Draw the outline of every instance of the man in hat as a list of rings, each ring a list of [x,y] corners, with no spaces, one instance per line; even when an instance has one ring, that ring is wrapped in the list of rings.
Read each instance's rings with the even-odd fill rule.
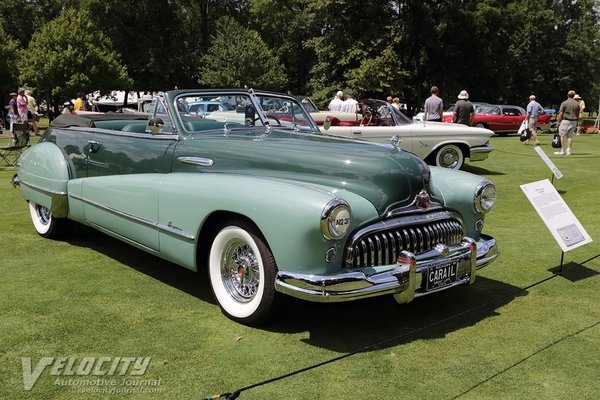
[[[343,91],[338,91],[335,96],[333,100],[330,102],[329,106],[329,110],[332,111],[340,112],[342,109],[344,103],[342,99],[343,95]]]
[[[538,139],[537,132],[536,130],[538,118],[543,112],[543,108],[536,100],[536,96],[532,94],[529,97],[530,102],[527,106],[527,125],[531,132],[531,136],[533,137],[535,146],[539,145],[540,143]],[[524,144],[529,144],[529,140],[525,140]]]
[[[567,145],[566,154],[567,156],[571,155],[573,135],[576,128],[579,115],[579,105],[575,99],[574,101],[575,91],[572,90],[568,91],[568,99],[561,103],[557,119],[559,134],[561,138],[561,149],[553,154],[557,155],[561,155],[565,154],[565,136],[567,139]]]
[[[347,113],[356,113],[357,111],[357,107],[358,103],[354,98],[353,92],[351,91],[347,93],[347,98],[343,103],[343,105],[341,111]]]
[[[577,135],[579,135],[584,132],[583,131],[583,125],[582,127],[583,121],[583,114],[585,107],[585,103],[581,96],[579,94],[575,94],[574,99],[578,102],[580,111],[579,114],[577,130]]]
[[[469,126],[473,125],[475,113],[473,104],[469,100],[469,95],[466,90],[462,90],[458,96],[458,100],[455,105],[453,113],[452,122],[462,124]]]

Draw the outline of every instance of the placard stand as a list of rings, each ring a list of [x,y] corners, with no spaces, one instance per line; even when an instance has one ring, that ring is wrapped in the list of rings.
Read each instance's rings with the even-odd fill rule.
[[[563,267],[564,253],[565,255],[564,251],[561,251],[561,257],[560,266],[560,270],[559,275],[562,275],[563,271]]]
[[[561,249],[560,274],[562,274],[564,266],[564,253],[589,243],[592,242],[592,239],[548,179],[540,181],[526,184],[520,186],[526,196],[554,238]],[[554,173],[558,179],[562,176],[558,170],[554,169]]]

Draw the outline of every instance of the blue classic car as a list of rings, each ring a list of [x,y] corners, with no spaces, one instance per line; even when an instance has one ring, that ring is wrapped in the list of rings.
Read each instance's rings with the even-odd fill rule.
[[[495,240],[483,233],[485,215],[493,206],[496,193],[492,182],[468,173],[429,166],[413,154],[401,150],[398,141],[384,145],[322,135],[304,107],[293,97],[274,93],[245,90],[185,90],[156,95],[149,117],[120,115],[64,115],[56,119],[38,143],[21,155],[13,181],[28,203],[33,226],[39,234],[50,239],[67,235],[73,222],[89,225],[136,247],[190,269],[206,272],[216,300],[227,317],[245,324],[259,324],[271,316],[282,294],[319,302],[345,301],[390,294],[403,304],[418,297],[475,281],[477,268],[494,260],[498,254]],[[226,110],[220,109],[200,115],[190,112],[189,103],[214,101],[226,97],[236,102]]]

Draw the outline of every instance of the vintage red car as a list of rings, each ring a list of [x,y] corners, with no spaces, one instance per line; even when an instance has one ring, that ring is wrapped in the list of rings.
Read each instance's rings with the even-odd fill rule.
[[[521,107],[513,105],[483,105],[476,108],[475,120],[474,121],[475,126],[489,129],[498,134],[504,134],[518,131],[520,126],[527,114],[526,110]],[[551,114],[544,113],[538,117],[538,121],[537,126],[546,128],[550,125]],[[452,122],[452,115],[448,115],[443,117],[445,122]]]

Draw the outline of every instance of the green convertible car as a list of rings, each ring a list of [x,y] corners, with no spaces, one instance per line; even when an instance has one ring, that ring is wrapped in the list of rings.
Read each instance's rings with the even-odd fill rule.
[[[206,271],[217,302],[228,317],[244,324],[259,324],[272,315],[282,294],[318,302],[346,301],[381,295],[392,295],[402,304],[418,297],[475,281],[476,269],[494,260],[498,253],[495,239],[483,234],[484,217],[494,204],[496,193],[494,184],[474,174],[427,166],[420,158],[401,150],[397,137],[388,146],[321,135],[308,113],[293,96],[249,90],[188,90],[167,92],[154,97],[151,114],[146,117],[115,114],[62,115],[53,122],[40,141],[20,156],[13,181],[27,202],[35,230],[44,237],[59,237],[67,234],[73,221],[86,224],[139,248],[190,269]],[[226,108],[200,114],[190,112],[189,104],[205,101],[227,104]]]

